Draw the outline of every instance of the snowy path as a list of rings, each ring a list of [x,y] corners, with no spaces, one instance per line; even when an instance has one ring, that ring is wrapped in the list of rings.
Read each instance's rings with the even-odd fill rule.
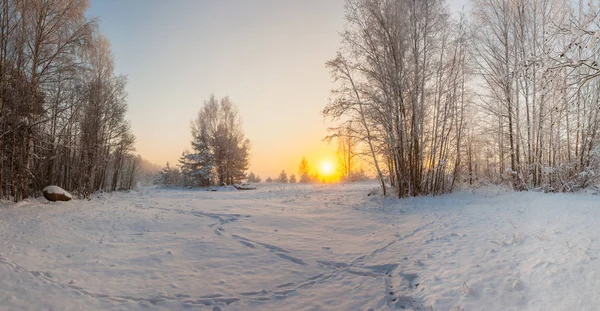
[[[0,310],[376,310],[595,310],[600,301],[596,294],[600,287],[600,227],[596,223],[600,210],[597,195],[558,195],[531,193],[510,193],[489,190],[476,193],[458,193],[440,197],[400,200],[366,197],[373,184],[351,185],[265,186],[256,191],[210,192],[191,190],[150,190],[143,193],[118,193],[89,201],[44,204],[37,201],[0,207]]]

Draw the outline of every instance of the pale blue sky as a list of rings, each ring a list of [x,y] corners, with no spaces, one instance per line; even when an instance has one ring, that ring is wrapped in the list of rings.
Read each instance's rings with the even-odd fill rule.
[[[313,166],[327,158],[334,158],[334,147],[321,142],[328,125],[319,112],[327,102],[332,83],[324,62],[334,57],[340,42],[338,34],[343,28],[344,0],[225,0],[221,1],[201,0],[91,0],[88,16],[99,18],[101,30],[111,41],[117,73],[128,75],[128,116],[137,139],[137,152],[154,163],[164,165],[167,160],[174,163],[184,149],[189,148],[190,135],[189,126],[203,102],[212,92],[218,97],[228,95],[239,107],[247,137],[252,141],[251,169],[265,178],[269,176],[275,177],[282,168],[295,174],[301,158],[304,154]],[[449,1],[453,8],[458,9],[469,0]]]

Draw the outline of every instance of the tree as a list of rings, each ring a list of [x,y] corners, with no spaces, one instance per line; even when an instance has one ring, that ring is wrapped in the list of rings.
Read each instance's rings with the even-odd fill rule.
[[[181,182],[180,181],[181,175],[179,169],[175,168],[171,168],[169,163],[168,161],[157,177],[156,182],[156,184],[168,186],[177,185]]]
[[[332,91],[331,101],[323,110],[324,116],[347,123],[352,122],[352,135],[366,146],[377,173],[383,194],[386,195],[386,182],[390,184],[398,197],[444,193],[452,190],[454,177],[459,173],[462,138],[465,127],[465,113],[468,103],[467,77],[466,28],[463,20],[453,21],[442,0],[413,1],[409,0],[386,1],[382,0],[346,0],[346,28],[342,35],[342,45],[336,57],[326,63],[337,86]]]
[[[178,164],[180,172],[181,184],[185,187],[190,186],[192,182],[191,179],[192,163],[190,163],[189,158],[189,153],[188,151],[184,151],[178,161],[179,164]]]
[[[139,182],[143,185],[152,185],[155,181],[156,177],[162,169],[162,167],[151,162],[144,158],[140,155],[135,156],[135,161],[137,162],[136,175],[135,181]]]
[[[310,169],[308,163],[308,162],[305,157],[302,157],[302,159],[299,166],[299,182],[302,183],[307,183],[311,182]]]
[[[361,181],[368,180],[368,178],[366,174],[362,168],[358,170],[351,172],[346,181],[352,182],[356,182]]]
[[[324,139],[330,143],[335,137],[337,144],[338,170],[341,180],[348,180],[354,169],[355,158],[358,156],[357,149],[358,140],[356,136],[357,133],[353,127],[353,121],[351,120],[337,127],[330,128],[329,131],[333,131],[334,135],[329,135]]]
[[[282,170],[278,177],[276,181],[280,183],[288,183],[289,180],[288,179],[287,172],[286,174],[285,170]]]
[[[289,183],[293,183],[292,184],[297,182],[296,177],[294,174],[292,174],[289,179]]]
[[[113,190],[132,187],[138,166],[137,158],[133,156],[135,140],[125,116],[127,110],[126,97],[126,78],[114,75],[114,63],[109,42],[99,31],[93,20],[86,17],[88,1],[40,0],[25,1],[0,0],[0,197],[10,198],[16,201],[38,194],[45,185],[55,184],[80,196],[87,197],[95,190]]]
[[[315,171],[315,173],[311,176],[309,177],[311,182],[320,182],[322,181],[320,176],[318,172],[319,171]]]
[[[590,38],[599,29],[596,17],[599,13],[594,6],[583,2],[539,0],[507,2],[492,0],[481,0],[474,3],[475,26],[479,29],[474,41],[477,74],[484,80],[479,96],[482,100],[483,116],[481,122],[482,132],[492,133],[493,137],[477,137],[484,150],[487,175],[496,175],[501,180],[508,179],[516,190],[543,189],[547,191],[573,191],[585,186],[596,177],[596,154],[592,151],[598,143],[597,137],[600,120],[597,112],[598,86],[598,49]],[[510,166],[504,163],[505,158],[510,158]],[[474,152],[469,152],[469,157],[478,157]]]
[[[247,182],[252,183],[260,183],[261,181],[261,180],[260,176],[256,175],[252,172],[248,173]]]
[[[136,167],[135,159],[132,159],[131,153],[135,150],[133,146],[136,138],[131,134],[129,134],[128,124],[126,123],[127,129],[123,129],[124,133],[120,135],[119,140],[114,151],[113,150],[112,181],[111,190],[115,191],[118,187],[126,189],[131,189],[135,173]],[[128,170],[126,166],[130,166]]]
[[[198,114],[197,118],[193,121],[191,126],[193,137],[201,137],[202,141],[207,145],[213,157],[214,161],[213,166],[218,183],[234,184],[240,182],[246,178],[245,172],[248,167],[248,162],[250,147],[250,141],[246,139],[242,127],[242,120],[234,103],[227,96],[218,101],[213,94],[209,99],[205,101]]]
[[[494,94],[493,98],[497,107],[495,112],[502,116],[498,123],[502,126],[506,123],[510,163],[509,174],[511,175],[513,187],[518,190],[524,190],[520,179],[521,165],[520,160],[519,143],[517,139],[518,123],[517,119],[519,108],[517,98],[516,80],[518,76],[510,73],[515,70],[514,66],[516,58],[515,50],[518,44],[518,40],[514,25],[515,11],[518,7],[514,7],[509,2],[497,0],[486,0],[475,3],[478,18],[482,27],[479,38],[479,48],[477,49],[480,61],[480,68],[487,85]]]
[[[197,135],[192,143],[192,147],[194,152],[187,155],[187,160],[189,164],[190,168],[190,174],[194,180],[194,184],[200,186],[206,186],[210,185],[210,181],[212,177],[212,173],[214,162],[214,158],[208,146],[203,139],[204,139],[201,135]]]
[[[348,179],[353,172],[354,166],[354,160],[356,156],[356,140],[354,136],[354,132],[351,120],[343,129],[339,129],[337,135],[337,141],[338,145],[337,148],[338,162],[340,166],[341,174],[342,179]]]
[[[273,181],[273,179],[269,176],[268,178],[267,176],[266,183],[272,183]]]

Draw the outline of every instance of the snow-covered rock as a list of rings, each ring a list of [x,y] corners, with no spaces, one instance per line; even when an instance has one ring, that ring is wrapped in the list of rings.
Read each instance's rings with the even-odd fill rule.
[[[50,201],[68,201],[72,199],[72,195],[70,193],[63,189],[59,187],[54,185],[50,185],[50,186],[45,187],[42,191],[45,198]]]

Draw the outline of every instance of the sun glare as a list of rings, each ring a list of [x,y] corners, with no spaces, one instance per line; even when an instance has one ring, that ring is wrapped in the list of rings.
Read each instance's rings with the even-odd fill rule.
[[[334,171],[334,165],[330,162],[323,162],[321,165],[321,171],[320,173],[324,176],[329,176],[333,175]]]

